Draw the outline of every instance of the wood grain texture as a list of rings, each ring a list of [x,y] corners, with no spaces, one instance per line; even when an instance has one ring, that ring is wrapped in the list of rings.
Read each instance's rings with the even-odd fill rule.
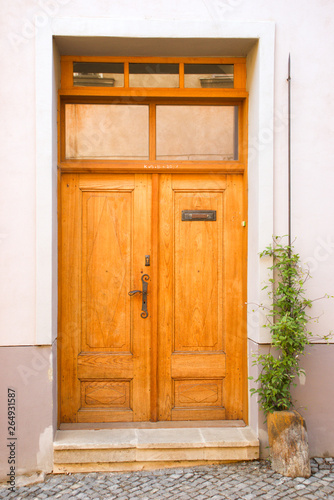
[[[173,408],[171,412],[173,422],[174,421],[182,421],[186,420],[190,421],[211,420],[224,420],[226,417],[226,413],[224,408],[202,409],[195,409],[191,408],[183,409]]]
[[[181,378],[185,377],[196,378],[200,378],[204,376],[210,376],[225,377],[226,373],[226,357],[225,353],[207,353],[205,354],[194,351],[193,353],[181,354],[174,352],[171,357],[171,370],[172,378]]]
[[[60,318],[58,336],[59,362],[60,374],[59,382],[60,386],[59,394],[60,418],[62,422],[77,422],[77,412],[80,407],[80,390],[77,377],[77,366],[74,360],[80,348],[81,316],[81,284],[80,280],[81,270],[81,194],[78,187],[79,176],[71,174],[62,176],[61,183],[61,208],[60,221],[61,243],[59,264],[60,268],[61,293],[59,301],[60,311]]]
[[[130,389],[131,381],[83,381],[81,384],[81,391],[82,396],[81,401],[81,407],[96,408],[114,408],[121,409],[119,408],[130,409]]]
[[[142,421],[150,419],[150,389],[151,367],[150,351],[151,335],[151,319],[150,303],[151,281],[148,281],[148,317],[144,319],[140,316],[142,304],[142,299],[141,295],[136,295],[130,298],[133,302],[133,307],[131,317],[132,329],[134,333],[132,337],[132,345],[134,364],[133,395],[133,407],[135,410],[135,420]],[[133,268],[131,289],[142,289],[141,276],[149,270],[145,265],[145,255],[151,255],[151,215],[152,193],[152,183],[150,175],[146,175],[136,174],[135,179],[133,224],[134,229],[133,244]]]
[[[246,89],[246,65],[244,61],[243,62],[234,64],[234,88]]]
[[[109,410],[101,408],[99,410],[92,408],[90,409],[86,408],[82,408],[78,411],[77,420],[78,423],[89,423],[94,422],[98,423],[111,422],[130,422],[134,421],[134,414],[132,410],[117,410],[115,409]]]
[[[135,186],[134,179],[134,175],[125,173],[121,174],[113,174],[111,177],[107,175],[100,175],[102,174],[94,175],[94,173],[90,175],[81,175],[79,178],[79,186],[81,191],[98,192],[96,191],[113,192],[118,190],[127,191],[133,191]],[[112,178],[112,185],[108,186],[108,182]]]
[[[226,381],[224,385],[224,399],[226,410],[226,418],[235,419],[240,419],[244,418],[243,409],[244,375],[246,371],[244,351],[246,344],[246,329],[245,314],[246,306],[244,298],[245,294],[243,289],[245,281],[246,265],[244,246],[244,229],[242,225],[243,215],[243,177],[237,176],[228,176],[228,183],[225,200],[225,235],[224,239],[225,271],[225,299],[226,363]]]
[[[212,88],[208,89],[204,88],[135,88],[110,87],[67,87],[59,90],[59,96],[80,96],[81,98],[96,97],[102,97],[106,96],[113,97],[127,97],[134,98],[139,96],[140,98],[159,97],[163,97],[172,98],[176,96],[182,98],[199,98],[203,97],[210,98],[238,98],[240,99],[248,97],[248,93],[245,89],[227,88]]]
[[[214,192],[204,191],[204,182],[200,191],[190,186],[186,192],[174,190],[174,237],[175,273],[173,294],[174,308],[174,351],[210,351],[223,350],[223,339],[221,335],[223,310],[222,297],[222,257],[223,191]],[[217,221],[183,221],[181,217],[182,210],[216,210]]]
[[[132,220],[133,203],[132,192],[83,192],[83,206],[82,291],[82,322],[83,328],[82,349],[86,351],[113,351],[130,352],[131,347],[130,312],[130,301],[128,295],[130,287]]]
[[[172,172],[179,173],[212,173],[216,174],[227,173],[235,173],[239,174],[244,172],[244,167],[243,163],[236,161],[225,162],[205,161],[178,161],[166,160],[158,161],[154,160],[144,161],[135,161],[91,160],[65,160],[60,165],[61,171],[65,173],[125,173],[168,173]]]
[[[69,88],[73,87],[73,59],[69,58],[65,58],[61,57],[61,88]]]
[[[246,305],[247,303],[247,270],[248,248],[248,214],[247,210],[248,204],[248,103],[244,102],[240,108],[241,108],[242,138],[243,161],[245,165],[245,169],[242,182],[243,186],[242,205],[243,219],[246,225],[243,228],[243,279],[242,290],[243,296],[242,303]],[[249,422],[249,416],[248,405],[249,401],[248,382],[248,371],[247,367],[248,363],[247,334],[247,307],[244,307],[243,314],[243,326],[242,333],[243,337],[242,341],[243,349],[243,353],[242,368],[243,372],[242,376],[243,394],[243,419],[247,425]]]
[[[179,65],[179,86],[180,88],[184,88],[184,62],[181,62]]]
[[[62,319],[61,301],[62,289],[62,275],[61,271],[62,263],[61,258],[62,254],[61,213],[61,173],[59,169],[57,169],[57,214],[58,236],[57,249],[58,253],[57,257],[58,271],[58,279],[57,288],[58,296],[57,319],[58,330],[57,331],[57,351],[56,368],[57,396],[57,423],[61,422],[60,394],[61,380],[61,355],[59,345],[60,347],[60,334]]]
[[[222,388],[225,383],[225,363],[226,335],[225,324],[226,302],[230,299],[224,291],[226,279],[226,268],[224,264],[224,239],[230,237],[225,231],[225,199],[228,182],[225,175],[193,175],[160,175],[160,189],[159,254],[160,258],[159,277],[159,290],[163,290],[163,294],[159,294],[159,413],[161,419],[193,420],[206,418],[215,419],[225,418],[226,414]],[[207,381],[216,378],[221,396],[217,399],[218,403],[208,411],[206,403],[200,404]],[[213,222],[205,221],[181,221],[181,210],[216,210],[217,220]],[[174,389],[183,385],[191,388],[193,400],[198,407],[188,411],[175,407],[175,401],[180,404],[180,398]],[[232,259],[241,259],[235,252]]]
[[[152,197],[152,177],[144,174],[86,175],[65,174],[62,179],[61,281],[62,285],[61,306],[60,364],[61,368],[61,418],[63,422],[112,422],[123,418],[127,421],[168,420],[240,419],[244,417],[246,339],[245,330],[245,238],[242,223],[244,215],[244,194],[243,177],[239,175],[176,174],[154,175]],[[128,297],[128,289],[141,289],[141,274],[150,273],[148,301],[149,318],[141,319],[141,295]],[[216,210],[217,221],[182,221],[181,214],[182,210]],[[119,390],[127,407],[125,413],[119,409],[111,396]],[[145,255],[152,255],[152,267],[145,267]]]
[[[159,57],[155,56],[87,56],[69,55],[60,56],[62,61],[91,62],[120,62],[124,61],[129,62],[135,62],[178,63],[182,62],[191,63],[199,63],[203,64],[207,63],[220,64],[227,64],[246,63],[246,58],[242,57],[179,57],[163,56]]]
[[[61,422],[100,422],[148,420],[150,416],[150,318],[141,318],[141,296],[128,296],[130,289],[140,289],[145,255],[150,253],[151,237],[151,176],[133,175],[68,175],[62,177],[61,232],[62,249],[60,262],[62,290],[60,299],[61,311],[60,353],[61,365]],[[124,394],[120,398],[125,399],[121,406],[125,411],[120,412],[116,393]]]
[[[187,380],[174,380],[174,408],[191,408],[200,406],[201,408],[208,407],[222,407],[222,380],[216,379],[192,379]]]
[[[151,397],[151,420],[155,422],[158,418],[158,409],[157,405],[158,391],[159,390],[158,383],[158,317],[159,313],[158,308],[158,259],[159,237],[159,174],[152,174],[152,236],[151,259],[150,271],[151,279],[151,292],[150,297],[151,319],[151,379],[150,383]]]
[[[134,375],[133,360],[132,354],[121,354],[101,353],[101,352],[90,354],[92,353],[82,352],[77,356],[77,371],[79,379],[92,379],[96,378],[103,379],[114,379],[119,378],[120,374],[123,378],[132,379]]]
[[[127,88],[129,87],[129,61],[124,61],[124,87]]]
[[[172,174],[168,174],[159,176],[160,183],[159,188],[160,195],[159,200],[159,289],[158,303],[159,313],[158,336],[158,377],[159,383],[158,406],[158,419],[166,421],[171,420],[171,409],[173,400],[171,370],[171,361],[170,363],[172,341],[174,313],[171,292],[173,285],[174,254],[173,249],[173,222],[174,218],[173,207]]]

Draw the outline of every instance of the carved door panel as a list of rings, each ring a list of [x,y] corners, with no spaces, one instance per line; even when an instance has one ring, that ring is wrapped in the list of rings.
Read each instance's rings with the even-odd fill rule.
[[[60,305],[60,422],[101,422],[150,420],[149,388],[150,378],[149,346],[150,342],[150,317],[141,318],[142,301],[140,294],[130,297],[128,291],[142,288],[141,277],[145,271],[145,255],[150,254],[151,234],[151,189],[150,176],[137,174],[117,175],[84,175],[68,174],[62,176],[61,191],[60,282],[61,286]]]
[[[156,416],[158,420],[202,420],[243,419],[243,404],[245,352],[244,326],[245,233],[242,227],[243,209],[243,181],[241,175],[193,174],[160,174],[154,182],[155,189],[153,201],[151,176],[142,174],[67,174],[62,176],[61,191],[60,280],[60,422],[90,422],[147,421]],[[148,317],[141,317],[142,295],[129,296],[129,290],[141,290],[143,274],[149,274],[151,279],[148,283]],[[145,255],[156,256],[158,261],[145,266]],[[152,225],[155,245],[151,248]]]
[[[159,382],[159,420],[199,420],[242,419],[243,376],[244,352],[243,326],[244,310],[243,282],[244,254],[242,219],[243,215],[242,194],[242,176],[209,175],[205,174],[161,175],[160,190],[159,237],[159,360],[158,364]]]

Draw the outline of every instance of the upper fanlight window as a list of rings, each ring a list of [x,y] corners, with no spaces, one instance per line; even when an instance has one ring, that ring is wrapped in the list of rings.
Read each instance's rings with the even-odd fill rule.
[[[202,64],[164,63],[142,62],[130,62],[126,63],[114,62],[77,62],[73,61],[73,85],[77,87],[79,86],[92,87],[122,87],[127,86],[133,88],[178,88],[182,87],[187,88],[234,88],[234,64]],[[128,85],[124,84],[128,80]]]
[[[73,62],[73,86],[89,86],[122,87],[124,86],[124,63],[115,63],[93,62]]]

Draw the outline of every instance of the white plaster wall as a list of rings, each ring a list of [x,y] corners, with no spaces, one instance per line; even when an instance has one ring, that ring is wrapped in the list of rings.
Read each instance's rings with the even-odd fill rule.
[[[0,125],[1,129],[0,140],[1,161],[0,166],[1,185],[0,204],[0,324],[1,345],[29,344],[34,342],[35,322],[35,114],[34,67],[35,63],[34,44],[30,42],[23,45],[19,51],[15,49],[8,38],[13,30],[20,30],[21,18],[24,11],[23,2],[11,4],[2,1],[0,19],[2,73],[0,88],[1,116]]]
[[[115,27],[116,34],[133,31],[134,36],[168,35],[178,37],[196,33],[201,36],[210,25],[214,36],[223,23],[270,21],[276,24],[276,37],[274,66],[275,78],[274,128],[272,123],[262,124],[256,136],[250,138],[250,157],[271,148],[270,129],[274,131],[274,229],[276,234],[284,234],[287,230],[287,58],[290,51],[292,60],[292,99],[293,235],[297,237],[296,246],[304,260],[310,259],[313,279],[309,286],[311,296],[322,295],[323,291],[333,294],[334,250],[334,233],[330,218],[333,212],[332,191],[334,172],[332,167],[333,101],[330,96],[334,68],[330,63],[333,43],[334,3],[323,0],[298,1],[226,0],[178,0],[168,1],[131,0],[120,2],[64,0],[16,1],[8,3],[1,0],[1,37],[2,65],[1,96],[2,100],[1,169],[2,190],[1,197],[0,234],[1,270],[0,301],[2,310],[1,339],[3,345],[31,344],[40,343],[35,328],[36,322],[35,305],[36,297],[35,198],[36,190],[35,167],[35,77],[36,39],[63,18],[68,18],[68,34],[72,34],[70,17],[80,19],[76,31],[89,36],[89,18],[105,18],[106,25]],[[261,185],[262,207],[258,205],[257,193],[251,192],[251,216],[268,205],[267,214],[271,218],[271,198],[270,185]],[[317,311],[326,313],[319,325],[314,325],[315,332],[327,331],[334,322],[334,309],[329,302],[317,305]],[[250,223],[250,249],[262,248],[268,237],[256,225],[255,217]],[[260,274],[249,270],[250,286],[263,278]],[[251,327],[249,336],[259,340],[259,329]],[[256,180],[258,173],[254,171],[250,173],[250,181]],[[258,229],[255,244],[252,239],[253,229]],[[50,329],[52,323],[45,320],[42,327]],[[254,93],[251,110],[256,108],[256,97]],[[51,288],[51,276],[44,276]],[[55,297],[51,314],[55,318]],[[257,89],[263,95],[267,89]],[[54,226],[50,231],[56,236]],[[250,71],[252,54],[248,65]],[[257,325],[256,319],[250,322]]]

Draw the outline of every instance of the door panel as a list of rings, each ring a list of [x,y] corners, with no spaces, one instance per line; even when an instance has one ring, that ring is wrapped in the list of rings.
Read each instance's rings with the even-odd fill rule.
[[[131,352],[130,304],[126,293],[130,290],[132,215],[132,198],[133,192],[116,192],[82,192],[82,215],[83,219],[82,252],[82,350],[88,351]]]
[[[150,365],[149,351],[150,333],[150,318],[141,318],[141,296],[128,296],[129,290],[141,288],[141,276],[145,269],[144,255],[150,254],[151,226],[151,183],[148,175],[69,175],[63,175],[61,190],[62,199],[61,270],[62,293],[61,298],[61,326],[60,333],[61,355],[61,421],[66,422],[90,422],[148,420],[150,409],[149,395]]]
[[[160,270],[159,275],[159,369],[159,418],[163,420],[212,420],[230,418],[237,419],[242,418],[242,374],[243,361],[242,340],[243,296],[242,291],[243,245],[242,220],[242,180],[235,176],[211,175],[202,174],[198,175],[161,175],[159,224],[160,230],[159,253]],[[199,211],[215,210],[216,220],[197,220],[195,211],[194,220],[182,220],[182,210]]]
[[[156,413],[159,420],[215,420],[244,418],[243,391],[245,380],[245,299],[244,295],[245,249],[243,219],[243,179],[241,175],[194,174],[159,174],[152,206],[152,176],[143,174],[64,174],[61,182],[60,309],[60,422],[84,422],[147,421]],[[145,272],[152,277],[148,283],[148,318],[141,317],[142,296],[137,294],[130,297],[128,291],[142,289],[141,277]],[[214,219],[200,220],[207,211],[215,211]],[[152,223],[154,227],[155,248],[151,248]],[[192,212],[193,220],[182,215],[184,210]],[[145,255],[151,255],[150,267],[145,266]],[[152,324],[155,308],[157,304],[157,323]],[[157,398],[154,387],[157,372]]]
[[[174,186],[174,229],[175,233],[174,252],[175,265],[174,286],[174,352],[181,351],[193,352],[206,350],[215,351],[224,349],[222,343],[223,339],[219,333],[222,328],[222,251],[223,191],[205,192],[196,189],[189,184],[188,192],[180,191]],[[217,221],[182,221],[181,214],[183,209],[192,210],[215,210],[217,214]]]

